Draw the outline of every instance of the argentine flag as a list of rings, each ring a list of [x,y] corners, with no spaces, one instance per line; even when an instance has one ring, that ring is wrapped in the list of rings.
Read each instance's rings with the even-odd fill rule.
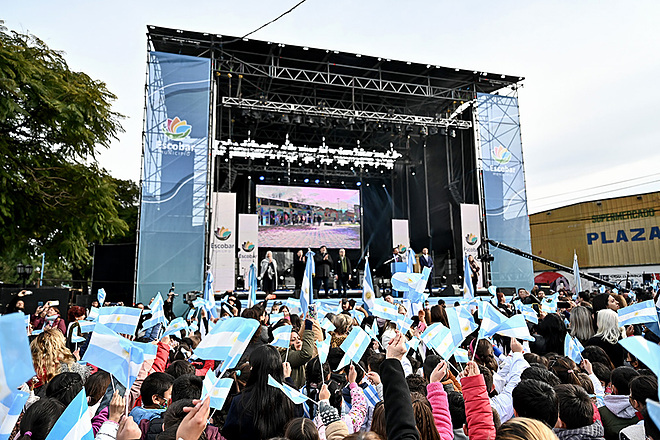
[[[139,342],[132,341],[132,344],[136,347],[142,350],[144,359],[145,361],[155,359],[157,355],[157,349],[158,349],[157,345],[151,343],[147,343]]]
[[[30,348],[26,331],[24,317],[22,313],[14,313],[0,316],[0,399],[3,399],[11,394],[22,384],[31,378],[35,375]]]
[[[405,341],[406,347],[409,351],[410,350],[416,351],[421,341],[418,337],[413,336],[412,339],[408,340]]]
[[[21,414],[30,394],[30,393],[22,391],[15,391],[0,401],[0,440],[7,440],[16,424]]]
[[[300,308],[304,317],[307,313],[309,305],[313,302],[313,278],[315,274],[315,269],[313,257],[316,254],[310,250],[306,253],[306,264],[301,287],[300,304]]]
[[[218,316],[215,305],[215,294],[213,289],[213,285],[214,279],[212,272],[208,269],[206,279],[204,285],[203,300],[204,298],[204,307],[211,318],[217,318]]]
[[[252,319],[237,317],[233,317],[223,321],[219,321],[202,340],[193,353],[201,359],[223,361],[222,372],[226,371],[227,369],[235,367],[241,357],[254,334],[260,326],[259,321]]]
[[[648,367],[657,377],[660,377],[660,346],[657,344],[647,340],[641,336],[629,336],[618,341],[620,345]]]
[[[329,352],[331,344],[332,335],[328,334],[323,341],[316,341],[316,345],[318,353],[319,360],[322,364],[326,362]]]
[[[293,328],[292,325],[284,325],[277,328],[272,331],[274,340],[269,344],[276,347],[285,348],[289,348],[290,344],[291,333]]]
[[[143,322],[142,328],[147,329],[152,327],[160,323],[164,325],[167,321],[165,317],[163,305],[164,305],[164,301],[159,291],[156,295],[150,306],[151,312],[151,318]]]
[[[98,320],[99,314],[99,308],[93,307],[91,307],[88,315],[86,319],[87,320],[95,322]]]
[[[294,404],[301,404],[308,400],[309,398],[293,388],[285,384],[281,384],[274,379],[270,374],[268,377],[268,385],[278,389],[282,391]]]
[[[370,406],[373,407],[381,401],[381,400],[376,389],[373,385],[369,384],[363,389],[364,394]]]
[[[446,311],[450,328],[453,338],[454,345],[458,346],[461,345],[465,338],[476,330],[478,326],[475,322],[473,317],[465,307],[458,306],[456,307],[447,308]]]
[[[495,334],[495,329],[507,319],[505,315],[500,312],[489,302],[483,302],[484,306],[483,311],[481,326],[479,330],[478,339],[487,338]]]
[[[142,310],[137,308],[118,306],[112,307],[103,307],[99,309],[98,322],[106,326],[117,333],[129,335],[134,335],[139,321]]]
[[[469,362],[469,355],[467,349],[457,348],[454,353],[454,358],[456,362],[461,363],[465,363]]]
[[[508,337],[530,341],[534,341],[536,339],[530,335],[526,320],[524,319],[523,315],[518,314],[506,319],[500,324],[498,326],[491,330],[492,334],[497,334]]]
[[[212,369],[209,369],[203,381],[203,387],[201,399],[203,401],[208,396],[210,396],[210,407],[221,411],[233,384],[233,379],[229,378],[217,378]]]
[[[541,309],[547,313],[556,313],[558,305],[558,293],[547,296],[541,300]]]
[[[406,333],[411,330],[412,322],[413,324],[412,319],[407,318],[403,315],[399,315],[396,321],[396,325],[398,330],[405,334]]]
[[[469,262],[467,253],[464,257],[464,263],[463,286],[463,297],[466,299],[470,299],[474,298],[475,293],[474,288],[472,281],[472,273]]]
[[[300,306],[300,300],[295,298],[289,298],[285,301],[284,305],[286,305],[289,310],[290,315],[295,314],[301,315],[302,310]]]
[[[573,337],[567,332],[565,336],[564,347],[564,354],[578,364],[582,361],[581,353],[584,349],[581,343],[574,337]]]
[[[80,333],[88,333],[93,331],[96,324],[95,322],[81,320],[77,322],[79,323]]]
[[[574,252],[573,270],[574,274],[574,279],[575,297],[576,297],[578,293],[582,291],[581,281],[580,276],[580,272],[578,262],[577,254]]]
[[[46,440],[94,440],[94,435],[92,429],[91,419],[88,410],[87,397],[83,388],[67,407],[56,422],[46,438]]]
[[[619,319],[619,325],[621,326],[654,322],[658,322],[658,314],[653,300],[647,300],[624,308],[617,311]]]
[[[178,317],[170,322],[165,331],[161,337],[161,339],[167,336],[171,335],[175,335],[180,337],[180,331],[188,331],[188,326],[186,322],[183,317]]]
[[[326,332],[333,331],[337,328],[335,326],[326,315],[321,322],[320,325]]]
[[[124,386],[129,389],[139,373],[140,368],[144,360],[144,354],[142,349],[127,339],[121,336],[103,324],[98,323],[93,332],[87,349],[83,357],[82,361],[88,363],[106,371],[115,377]]]
[[[106,297],[106,293],[104,289],[103,288],[99,288],[97,292],[97,299],[100,307],[103,307]]]
[[[388,320],[392,321],[396,321],[399,315],[397,306],[385,301],[381,298],[376,298],[374,301],[373,308],[370,308],[370,312],[375,316]]]
[[[257,291],[258,287],[257,282],[257,271],[254,261],[250,266],[248,273],[248,288],[249,286],[247,306],[249,308],[253,307],[256,303]]]
[[[427,347],[431,348],[437,352],[443,359],[448,360],[451,356],[456,347],[453,341],[453,336],[450,330],[440,323],[434,323],[426,329],[426,331],[421,335],[421,339]]]
[[[365,258],[365,266],[362,285],[363,291],[362,300],[369,310],[373,308],[374,301],[375,297],[375,291],[374,291],[368,255]]]
[[[519,306],[517,305],[518,310],[526,320],[535,324],[538,324],[538,315],[532,306],[520,303]]]
[[[347,365],[352,361],[357,363],[371,343],[371,336],[359,327],[354,326],[349,334],[340,347],[344,351],[344,355],[341,360],[336,370],[337,371]]]

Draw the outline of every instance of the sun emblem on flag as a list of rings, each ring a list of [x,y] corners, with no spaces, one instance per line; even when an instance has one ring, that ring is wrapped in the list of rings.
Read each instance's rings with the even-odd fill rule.
[[[634,312],[634,316],[638,316],[640,313],[641,312],[638,311]]]
[[[115,322],[119,322],[121,321],[121,317],[120,316],[116,316],[115,321]]]
[[[372,297],[372,292],[370,291],[366,291],[365,294],[366,299],[371,299]]]

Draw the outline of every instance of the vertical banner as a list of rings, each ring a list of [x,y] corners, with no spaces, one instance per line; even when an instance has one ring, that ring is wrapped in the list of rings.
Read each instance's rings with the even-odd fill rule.
[[[214,280],[214,291],[221,291],[234,290],[235,286],[236,236],[236,193],[217,192],[219,193],[213,193],[212,202],[211,237],[209,251],[210,252],[209,259]]]
[[[202,289],[204,269],[205,229],[208,165],[211,68],[209,59],[157,52],[149,52],[144,142],[136,285],[136,301],[146,303],[158,292],[166,293],[173,282],[180,297],[174,302],[175,313],[183,312],[186,306],[181,299],[186,291]]]
[[[400,252],[402,253],[406,251],[410,244],[408,224],[408,219],[392,219],[392,248],[396,247],[400,247]]]
[[[461,235],[463,255],[470,255],[476,258],[478,253],[478,249],[481,244],[481,237],[480,214],[479,205],[473,204],[460,204],[461,222]],[[481,268],[479,272],[479,279],[477,285],[478,289],[483,287],[483,270],[481,262],[477,261],[477,265]],[[463,259],[462,255],[461,257],[461,262]]]
[[[238,251],[239,273],[245,277],[247,276],[251,264],[254,263],[256,267],[258,262],[257,256],[258,254],[258,228],[259,214],[239,214],[238,243]]]
[[[531,240],[528,214],[517,98],[486,94],[477,94],[477,126],[480,142],[487,231],[490,238],[531,253]],[[533,286],[533,261],[492,247],[490,249],[495,260],[490,264],[492,284],[499,287],[523,287],[529,289]]]

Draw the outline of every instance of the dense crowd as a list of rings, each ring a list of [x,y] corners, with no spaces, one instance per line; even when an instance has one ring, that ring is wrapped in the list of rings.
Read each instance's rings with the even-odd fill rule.
[[[56,307],[42,306],[30,317],[31,349],[36,376],[21,388],[31,394],[9,438],[25,440],[44,440],[68,404],[84,389],[96,439],[200,440],[211,439],[249,439],[330,440],[349,439],[388,440],[411,439],[434,440],[465,439],[660,440],[660,432],[647,413],[647,399],[658,401],[657,376],[619,343],[624,337],[641,336],[656,345],[660,338],[643,323],[620,327],[617,311],[636,301],[655,300],[653,290],[637,289],[626,294],[591,292],[559,292],[557,310],[549,312],[543,305],[544,293],[536,288],[531,293],[521,288],[515,302],[532,307],[539,323],[527,322],[533,341],[521,341],[501,335],[478,339],[476,330],[461,343],[469,359],[443,358],[422,343],[415,347],[408,344],[436,322],[451,329],[446,309],[453,306],[471,307],[475,322],[480,323],[478,303],[446,305],[442,300],[436,305],[422,303],[415,314],[389,296],[384,300],[397,306],[400,314],[412,316],[411,328],[401,329],[393,321],[377,317],[351,299],[338,301],[334,312],[301,316],[279,301],[267,300],[245,309],[231,293],[224,297],[218,318],[212,318],[203,310],[189,321],[193,329],[160,338],[162,327],[139,329],[127,338],[156,345],[156,357],[144,362],[134,383],[127,391],[113,376],[93,365],[79,363],[91,338],[78,330],[89,311],[79,306],[70,307],[66,321]],[[237,316],[260,322],[236,367],[222,373],[234,382],[223,407],[211,410],[208,399],[200,400],[207,371],[221,371],[221,362],[195,357],[195,349],[218,321]],[[359,360],[339,368],[345,353],[340,347],[356,325],[369,331],[372,342]],[[518,313],[520,308],[500,292],[489,301],[505,317]],[[309,399],[299,405],[269,383],[270,377],[299,391]],[[567,333],[582,344],[581,362],[577,363],[564,351]],[[271,346],[278,327],[293,325],[288,348]],[[319,360],[317,343],[324,340],[331,334],[326,362]],[[16,297],[11,310],[21,310],[20,297]],[[147,306],[140,323],[150,316]]]

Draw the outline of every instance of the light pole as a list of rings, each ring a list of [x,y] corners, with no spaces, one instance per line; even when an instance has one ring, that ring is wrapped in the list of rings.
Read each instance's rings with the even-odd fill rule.
[[[16,269],[18,274],[22,281],[22,286],[24,289],[26,285],[26,281],[30,276],[33,272],[33,266],[30,264],[25,265],[21,262],[17,265]]]

